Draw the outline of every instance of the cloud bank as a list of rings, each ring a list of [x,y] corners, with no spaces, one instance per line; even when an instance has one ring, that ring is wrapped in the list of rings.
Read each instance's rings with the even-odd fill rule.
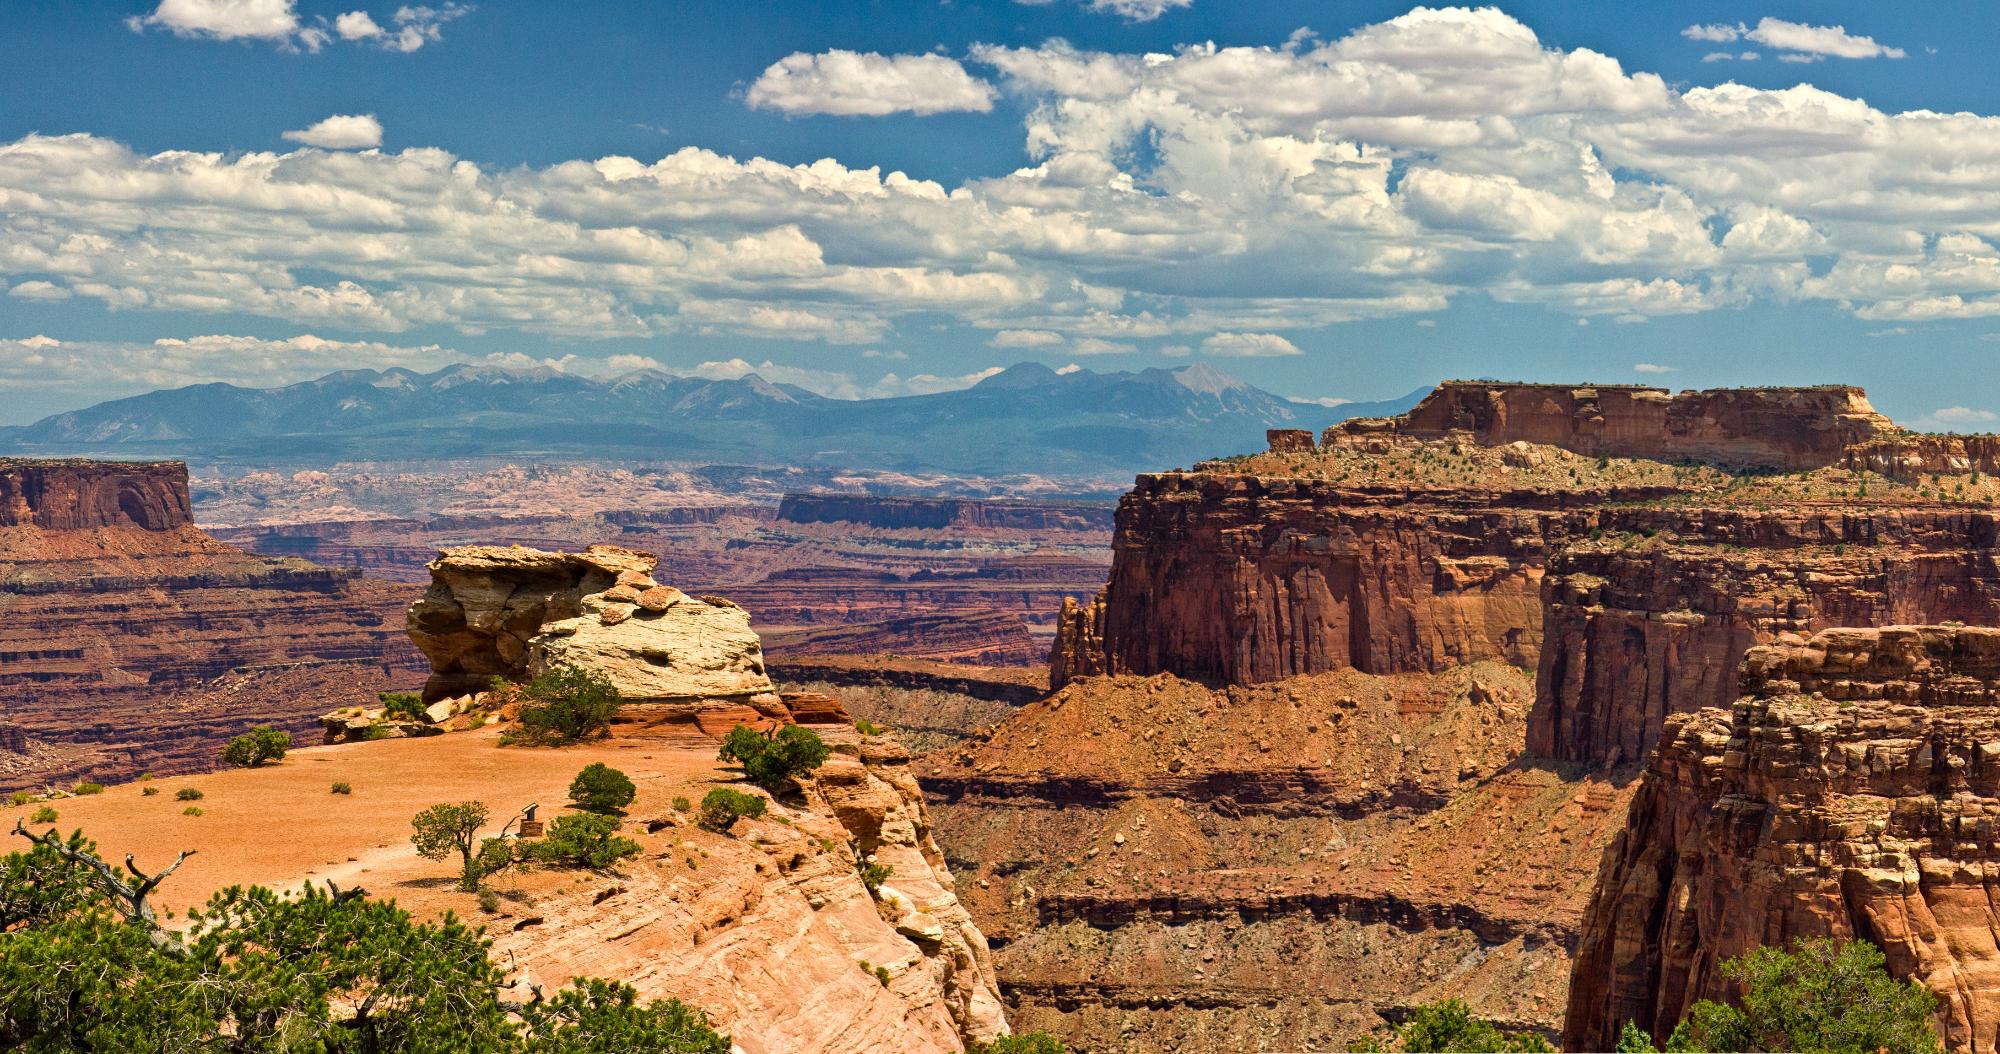
[[[31,135],[0,146],[0,272],[15,297],[94,299],[115,309],[240,314],[323,328],[389,333],[430,325],[575,336],[739,335],[804,344],[895,345],[900,325],[946,321],[989,333],[994,346],[1114,354],[1143,348],[1285,355],[1301,333],[1357,319],[1429,315],[1471,295],[1617,321],[1708,312],[1760,302],[1826,302],[1859,318],[1896,323],[2000,316],[2000,118],[1968,113],[1888,112],[1819,88],[1677,87],[1588,49],[1555,49],[1498,9],[1420,9],[1333,40],[1254,47],[1187,46],[1168,55],[982,45],[963,62],[939,56],[805,55],[750,103],[807,112],[790,78],[826,81],[820,112],[915,112],[921,76],[989,85],[1020,110],[1027,162],[1012,172],[952,185],[825,160],[795,166],[690,147],[653,161],[617,156],[538,167],[490,169],[443,151],[142,154],[105,137]],[[1847,47],[1820,37],[1783,37],[1787,47]]]

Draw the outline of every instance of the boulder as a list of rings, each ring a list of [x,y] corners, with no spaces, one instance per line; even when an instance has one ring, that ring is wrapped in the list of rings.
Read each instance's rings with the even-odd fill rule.
[[[781,713],[763,659],[761,643],[745,610],[720,598],[695,598],[650,578],[657,558],[647,553],[598,544],[578,553],[549,552],[518,546],[468,546],[444,550],[429,566],[433,584],[409,610],[409,634],[434,665],[423,697],[432,703],[479,690],[494,675],[522,682],[560,666],[582,667],[608,678],[628,702],[705,707],[750,705],[762,712]]]

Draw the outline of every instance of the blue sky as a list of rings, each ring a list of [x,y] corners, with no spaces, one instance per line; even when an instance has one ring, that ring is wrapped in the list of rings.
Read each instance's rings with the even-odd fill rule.
[[[1669,385],[1859,382],[1895,417],[1933,427],[2000,428],[2000,121],[2000,83],[1989,74],[2000,22],[1990,4],[1509,3],[1496,10],[1413,11],[1409,4],[1108,0],[864,3],[374,5],[356,0],[168,0],[14,4],[0,59],[0,421],[18,421],[151,387],[216,379],[278,384],[333,368],[525,357],[598,373],[645,365],[724,376],[748,368],[838,394],[905,394],[953,386],[1021,358],[1115,370],[1207,360],[1271,390],[1301,398],[1382,398],[1452,375]]]

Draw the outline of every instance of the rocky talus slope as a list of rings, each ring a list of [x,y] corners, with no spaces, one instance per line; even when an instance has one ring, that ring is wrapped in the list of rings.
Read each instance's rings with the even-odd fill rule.
[[[1381,1025],[1386,1015],[1434,998],[1465,997],[1481,1014],[1551,1033],[1558,1024],[1575,922],[1628,793],[1615,785],[1517,763],[1533,686],[1524,670],[1486,661],[1441,674],[1366,675],[1347,670],[1219,691],[1167,675],[1081,679],[1012,716],[983,742],[936,750],[917,765],[965,895],[993,944],[1014,1027],[1051,1030],[1087,1053],[1339,1049]]]
[[[363,580],[353,570],[318,567],[302,560],[254,556],[210,538],[191,522],[186,467],[173,461],[147,464],[0,460],[0,661],[0,682],[9,695],[0,717],[0,789],[128,777],[142,771],[189,771],[211,766],[221,742],[254,724],[275,724],[303,734],[325,698],[364,698],[419,677],[423,660],[402,636],[399,611],[408,601],[408,588]]]
[[[1862,937],[1884,948],[1892,972],[1921,980],[1941,997],[1943,1034],[1950,1048],[1992,1052],[2000,1042],[2000,916],[1991,891],[2000,874],[1994,825],[2000,810],[2000,630],[1953,625],[1830,630],[1753,649],[1744,661],[1742,695],[1731,707],[1676,716],[1643,778],[1626,827],[1607,854],[1577,952],[1564,1035],[1568,1049],[1606,1049],[1627,1020],[1663,1035],[1698,998],[1722,998],[1730,989],[1717,964],[1754,946],[1813,936]]]

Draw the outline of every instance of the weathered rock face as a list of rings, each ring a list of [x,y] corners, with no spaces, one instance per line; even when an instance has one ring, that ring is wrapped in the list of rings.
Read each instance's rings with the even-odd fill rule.
[[[193,524],[184,462],[121,463],[72,460],[0,459],[0,527],[33,526],[48,530],[71,531],[130,526],[158,533]]]
[[[2000,630],[1948,626],[1835,629],[1750,650],[1742,668],[1742,695],[1729,709],[1674,716],[1633,800],[1626,828],[1607,852],[1576,953],[1564,1038],[1567,1049],[1608,1049],[1626,1020],[1664,1036],[1693,1001],[1727,994],[1718,962],[1756,946],[1812,936],[1860,937],[1882,946],[1893,972],[1920,980],[1939,994],[1947,1046],[1984,1052],[2000,1046],[2000,916],[1989,891],[2000,874],[1996,816],[2000,816]]]
[[[1747,650],[1787,632],[1809,633],[1831,627],[1950,621],[2000,623],[2000,569],[1994,562],[2000,519],[1989,512],[1924,509],[1864,510],[1808,505],[1792,510],[1606,509],[1591,517],[1589,532],[1552,551],[1544,587],[1543,647],[1528,742],[1530,753],[1567,761],[1610,766],[1644,760],[1668,714],[1729,704],[1738,694],[1734,676]]]
[[[1900,429],[1870,406],[1862,390],[1854,387],[1712,389],[1671,394],[1664,389],[1640,386],[1576,386],[1452,381],[1441,385],[1407,414],[1394,419],[1373,419],[1334,426],[1326,431],[1329,444],[1382,432],[1434,439],[1462,432],[1479,445],[1494,446],[1520,441],[1553,446],[1591,456],[1643,457],[1669,461],[1685,458],[1730,465],[1801,469],[1841,463],[1849,447]]]
[[[519,964],[528,977],[549,981],[579,973],[620,978],[650,997],[673,996],[705,1008],[745,1054],[867,1051],[954,1054],[1008,1032],[988,944],[957,895],[903,747],[891,736],[861,736],[837,700],[815,694],[786,694],[771,720],[811,726],[833,749],[826,762],[768,819],[738,821],[725,836],[699,830],[675,813],[645,825],[667,842],[647,855],[665,863],[627,866],[611,890],[566,889],[536,902],[537,925],[499,936],[494,953]],[[615,737],[651,757],[693,750],[712,761],[713,740],[688,743],[684,724],[623,724]],[[871,888],[861,872],[868,863],[888,867],[888,879]]]
[[[424,690],[426,702],[480,690],[493,675],[524,681],[557,665],[585,668],[606,676],[629,701],[738,704],[773,692],[763,664],[761,644],[744,610],[721,598],[693,598],[651,579],[654,556],[611,546],[592,546],[580,553],[553,553],[519,547],[469,546],[445,550],[430,565],[433,580],[429,591],[409,609],[410,637],[431,660],[434,671]]]
[[[1112,573],[1100,610],[1064,608],[1053,679],[1095,672],[1142,675],[1161,672],[1220,683],[1251,684],[1348,667],[1370,673],[1433,672],[1490,658],[1533,667],[1541,644],[1540,586],[1551,534],[1570,511],[1607,495],[1508,494],[1339,485],[1317,480],[1179,473],[1142,477],[1120,505]]]

